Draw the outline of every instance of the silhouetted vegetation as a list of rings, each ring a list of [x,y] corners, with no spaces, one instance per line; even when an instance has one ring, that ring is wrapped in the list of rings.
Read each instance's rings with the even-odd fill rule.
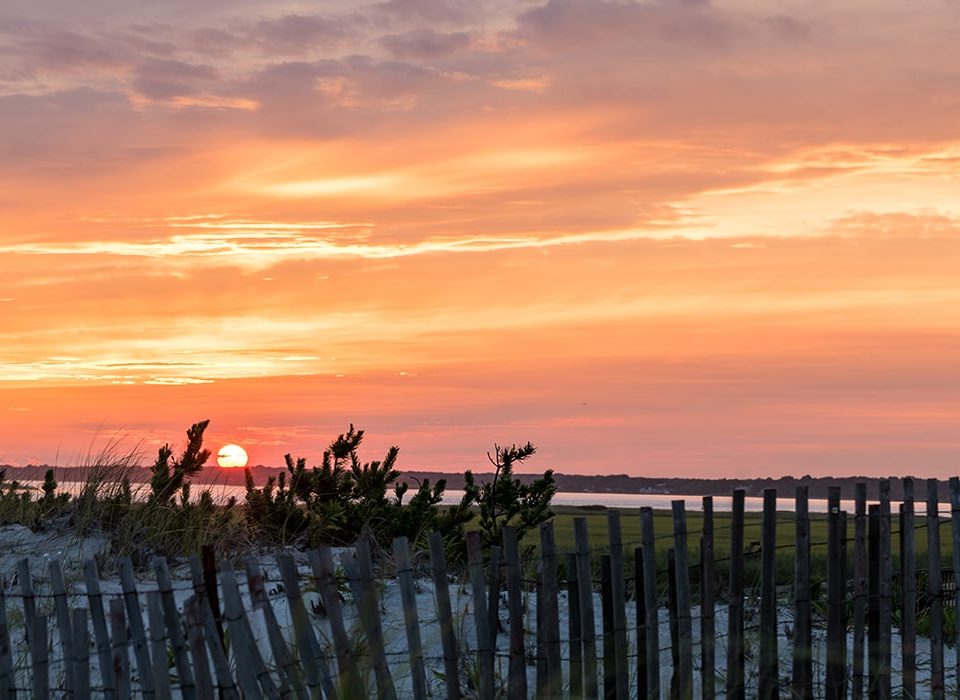
[[[251,472],[246,470],[246,519],[264,540],[278,544],[302,543],[312,547],[321,543],[346,545],[367,534],[386,548],[396,536],[405,535],[414,543],[422,542],[428,533],[435,530],[443,533],[448,542],[462,541],[465,524],[472,518],[468,497],[454,507],[441,507],[446,481],[440,478],[434,485],[425,479],[407,502],[408,484],[396,481],[401,473],[395,467],[400,448],[392,446],[382,460],[362,462],[358,452],[365,433],[351,425],[347,433],[339,435],[324,453],[321,466],[308,469],[304,458],[294,460],[289,454],[285,456],[287,472],[270,478],[262,488],[256,488]]]
[[[0,469],[0,524],[23,523],[37,530],[55,519],[80,536],[98,535],[107,539],[111,555],[128,555],[138,564],[146,564],[154,554],[174,556],[198,553],[203,545],[211,544],[223,555],[233,556],[260,546],[349,545],[364,536],[387,549],[395,537],[405,535],[415,547],[425,547],[430,532],[442,532],[452,560],[462,559],[465,527],[475,519],[486,543],[499,542],[504,525],[516,526],[521,535],[550,517],[549,502],[556,490],[550,470],[530,484],[515,478],[512,467],[535,453],[533,445],[498,447],[489,458],[497,470],[491,483],[480,483],[467,471],[469,484],[460,503],[450,506],[442,504],[447,483],[444,478],[403,481],[397,468],[399,447],[391,446],[381,460],[364,461],[359,454],[365,433],[352,425],[329,444],[319,466],[308,467],[305,459],[285,455],[286,470],[257,487],[251,470],[245,470],[246,496],[241,506],[235,498],[217,504],[208,489],[191,498],[191,485],[212,453],[202,446],[209,421],[200,421],[186,430],[186,445],[178,452],[168,443],[159,448],[147,484],[132,484],[130,475],[139,469],[137,456],[106,451],[85,468],[85,478],[77,496],[59,492],[53,469],[48,470],[40,489],[5,479],[5,470]]]
[[[493,454],[488,453],[487,457],[495,469],[493,479],[486,483],[477,482],[471,471],[465,472],[465,501],[479,505],[479,527],[485,547],[501,543],[503,527],[509,525],[517,528],[518,538],[523,538],[527,531],[552,517],[549,506],[556,489],[552,470],[547,470],[542,477],[527,484],[514,476],[513,466],[532,456],[537,449],[530,442],[520,447],[513,445],[507,448],[496,445]]]

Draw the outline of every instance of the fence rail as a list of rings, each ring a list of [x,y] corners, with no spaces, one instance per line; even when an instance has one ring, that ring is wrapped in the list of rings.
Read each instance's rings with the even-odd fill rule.
[[[274,566],[250,559],[240,573],[228,562],[215,563],[210,549],[189,561],[189,582],[175,577],[162,557],[153,562],[153,581],[137,581],[131,561],[119,560],[119,584],[100,579],[93,560],[68,576],[59,560],[18,562],[12,581],[0,587],[0,698],[28,697],[103,698],[397,698],[460,697],[713,698],[941,698],[960,692],[960,656],[944,642],[945,622],[956,623],[956,571],[960,570],[960,480],[951,478],[951,518],[940,520],[935,479],[929,481],[923,518],[915,513],[913,480],[904,481],[905,498],[898,514],[891,514],[889,482],[880,482],[878,503],[867,504],[865,484],[857,484],[854,514],[840,510],[840,488],[830,490],[825,542],[812,542],[807,491],[796,489],[794,517],[778,517],[776,490],[765,491],[759,548],[744,546],[744,491],[734,491],[729,527],[715,525],[712,497],[704,497],[700,532],[690,532],[683,500],[673,502],[671,532],[655,533],[653,511],[640,509],[641,542],[624,543],[620,512],[607,513],[607,544],[592,547],[585,518],[574,519],[575,551],[558,553],[552,523],[541,524],[536,554],[525,557],[515,529],[505,528],[502,546],[483,551],[478,533],[467,533],[465,571],[448,570],[442,537],[436,532],[429,539],[429,553],[413,552],[404,537],[376,562],[367,540],[340,552],[322,546],[298,561],[291,552],[278,554]],[[792,585],[778,581],[778,550],[793,550]],[[826,580],[816,581],[811,571],[811,550],[826,545]],[[927,566],[916,567],[915,528],[927,530]],[[941,567],[940,533],[949,522],[952,567]],[[657,543],[670,539],[666,568],[658,570]],[[777,545],[777,527],[793,526],[793,543]],[[754,581],[745,564],[754,555],[761,561]],[[900,534],[897,571],[891,551],[892,535]],[[714,556],[723,540],[729,543],[729,557]],[[700,555],[691,560],[691,540],[697,543]],[[729,573],[721,587],[719,571]]]

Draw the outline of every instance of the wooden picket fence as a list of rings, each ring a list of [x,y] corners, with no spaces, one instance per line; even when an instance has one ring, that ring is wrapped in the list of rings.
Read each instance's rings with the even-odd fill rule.
[[[627,572],[620,512],[607,512],[608,540],[598,561],[583,517],[574,520],[575,552],[557,553],[552,522],[541,525],[535,561],[523,561],[516,531],[505,527],[502,545],[483,551],[479,532],[466,533],[466,571],[451,577],[440,533],[429,536],[429,576],[419,568],[406,538],[398,538],[377,569],[367,540],[340,555],[340,572],[330,547],[309,551],[309,573],[300,572],[292,554],[278,554],[279,581],[272,591],[259,564],[250,559],[240,577],[228,561],[217,565],[210,550],[190,560],[190,595],[178,605],[170,570],[163,557],[154,561],[155,586],[139,591],[130,559],[119,560],[120,593],[105,595],[94,561],[83,565],[83,594],[69,591],[58,559],[48,562],[49,595],[37,593],[28,559],[18,562],[15,585],[0,587],[0,697],[129,698],[429,698],[618,698],[747,698],[945,698],[944,595],[937,481],[928,480],[925,517],[929,552],[924,590],[918,591],[914,543],[916,520],[913,479],[904,479],[904,499],[896,519],[891,512],[889,481],[880,481],[878,503],[868,505],[866,484],[856,485],[854,514],[841,511],[840,488],[831,489],[828,500],[826,592],[817,594],[811,572],[811,523],[806,488],[796,489],[794,508],[794,585],[787,590],[776,585],[777,492],[764,491],[759,586],[745,582],[745,491],[734,490],[729,529],[729,558],[717,559],[712,497],[704,497],[697,561],[692,563],[684,501],[672,503],[672,532],[656,534],[652,509],[640,509],[641,538],[632,552],[633,571]],[[950,479],[953,571],[960,571],[960,480]],[[929,660],[929,677],[919,687],[917,611],[921,602],[930,624],[922,655]],[[402,613],[403,652],[388,651],[384,627]],[[390,575],[399,590],[400,610],[385,609],[383,583]],[[894,689],[892,647],[895,615],[901,644],[899,683]],[[900,534],[900,571],[892,571],[891,537],[895,520]],[[657,571],[656,542],[671,539],[666,571]],[[432,584],[433,609],[428,616],[417,602],[417,591]],[[443,654],[432,656],[422,636],[436,626]],[[784,657],[777,625],[792,624],[789,655]],[[661,647],[660,628],[668,620],[670,644]],[[451,591],[464,592],[467,606],[453,605]],[[718,566],[728,566],[726,585],[718,587]],[[726,610],[725,633],[718,632],[718,612]],[[960,680],[960,653],[951,680]]]

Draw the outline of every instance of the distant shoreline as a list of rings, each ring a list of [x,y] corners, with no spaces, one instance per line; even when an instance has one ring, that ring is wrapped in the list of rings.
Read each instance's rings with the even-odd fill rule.
[[[557,491],[581,493],[665,494],[729,496],[735,489],[743,489],[747,496],[761,496],[764,489],[777,488],[779,498],[793,498],[797,486],[807,486],[810,498],[826,498],[831,487],[840,487],[844,498],[852,498],[856,482],[866,482],[868,498],[877,499],[880,477],[853,476],[849,477],[784,477],[764,479],[722,479],[651,477],[628,476],[624,474],[610,475],[586,475],[555,473]],[[0,469],[6,469],[6,480],[42,480],[45,472],[53,468],[57,479],[63,481],[82,481],[88,469],[84,467],[51,467],[46,465],[19,467],[0,465]],[[194,481],[199,485],[244,485],[244,469],[226,469],[208,465]],[[464,473],[446,473],[434,471],[404,471],[398,480],[408,482],[414,487],[425,479],[434,483],[445,478],[448,489],[463,489]],[[256,485],[261,487],[268,478],[287,471],[283,468],[256,466],[250,468]],[[128,471],[132,483],[147,483],[150,477],[149,468],[142,467]],[[889,477],[891,486],[891,498],[898,500],[902,498],[902,477]],[[916,500],[925,500],[927,492],[926,479],[916,478],[914,488]],[[940,501],[949,501],[949,482],[944,478],[937,481]],[[543,473],[516,474],[523,481],[533,481]],[[482,481],[492,479],[493,473],[477,472],[476,477]]]

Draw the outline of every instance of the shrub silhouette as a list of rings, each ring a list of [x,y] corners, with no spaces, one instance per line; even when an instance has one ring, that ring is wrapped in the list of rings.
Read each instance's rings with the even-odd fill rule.
[[[358,452],[365,433],[351,424],[347,432],[339,435],[324,453],[321,466],[307,469],[305,459],[285,455],[286,470],[276,478],[270,477],[262,488],[256,488],[250,469],[245,470],[247,521],[269,540],[285,544],[303,542],[311,546],[322,543],[335,544],[351,544],[362,536],[367,535],[386,548],[396,536],[405,535],[415,544],[424,540],[427,534],[434,530],[441,531],[448,542],[462,540],[464,525],[471,518],[467,497],[457,507],[441,508],[446,481],[440,478],[434,486],[425,479],[408,502],[403,501],[409,489],[408,484],[397,481],[401,473],[395,468],[400,448],[391,446],[382,460],[363,462]]]
[[[539,478],[527,484],[514,476],[512,467],[532,456],[536,451],[536,447],[529,442],[522,446],[513,445],[508,448],[496,445],[492,456],[488,451],[487,458],[495,468],[494,479],[488,483],[479,483],[470,470],[465,473],[465,499],[479,506],[479,526],[484,547],[501,543],[503,527],[509,525],[516,528],[519,540],[530,530],[553,516],[549,506],[556,489],[552,470],[548,470]]]

